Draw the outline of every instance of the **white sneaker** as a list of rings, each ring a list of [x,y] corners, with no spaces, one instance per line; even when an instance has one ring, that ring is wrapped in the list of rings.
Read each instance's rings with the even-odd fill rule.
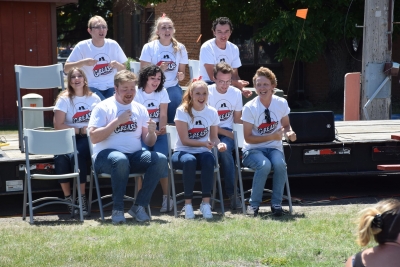
[[[193,209],[192,204],[185,204],[185,219],[194,219],[195,217],[195,215]]]
[[[168,199],[167,195],[163,195],[163,199],[162,206],[160,210],[160,212],[167,212],[172,211],[174,206],[173,200],[170,196],[169,204],[171,205],[169,205],[169,209],[167,209],[167,203]]]
[[[209,203],[204,203],[202,202],[200,206],[200,210],[203,215],[203,218],[208,219],[214,218],[213,217],[211,210],[211,207]]]

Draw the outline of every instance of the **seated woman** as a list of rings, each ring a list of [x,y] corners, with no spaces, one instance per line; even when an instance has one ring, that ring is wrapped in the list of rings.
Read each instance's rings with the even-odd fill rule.
[[[165,76],[161,68],[155,65],[150,65],[140,70],[138,86],[134,100],[139,103],[145,106],[148,111],[150,117],[157,125],[157,140],[153,147],[148,147],[142,140],[142,147],[148,150],[161,153],[168,157],[168,143],[166,134],[167,112],[168,104],[170,101],[167,91],[163,87],[165,79]],[[173,201],[171,197],[169,203],[170,204],[169,208],[167,207],[168,193],[168,177],[159,179],[163,193],[163,200],[160,212],[167,212],[173,210]],[[141,183],[139,183],[139,190],[141,187]]]
[[[274,95],[274,90],[277,85],[277,80],[275,75],[269,68],[260,67],[253,78],[253,83],[258,96],[244,105],[242,115],[244,133],[243,158],[243,165],[256,171],[254,175],[250,200],[250,204],[247,208],[247,214],[257,216],[262,199],[263,191],[268,175],[273,167],[274,171],[273,178],[273,192],[271,202],[271,208],[273,216],[281,216],[283,212],[281,205],[284,187],[287,178],[287,174],[285,158],[283,153],[282,136],[284,134],[292,141],[296,141],[296,135],[291,128],[288,115],[290,111],[287,101],[283,98]]]
[[[392,267],[399,266],[400,262],[400,201],[393,199],[387,199],[379,202],[373,206],[365,209],[360,212],[360,217],[358,221],[357,242],[360,246],[367,246],[372,236],[378,244],[377,246],[366,249],[350,257],[346,262],[345,267],[362,267],[366,266],[371,267],[379,267],[383,266],[388,267]]]
[[[218,126],[220,122],[218,114],[214,108],[207,105],[209,95],[207,84],[203,81],[194,81],[188,88],[183,97],[182,103],[178,108],[174,119],[179,138],[175,146],[172,161],[173,167],[183,170],[183,178],[185,205],[185,219],[194,219],[195,216],[193,211],[192,200],[196,174],[196,170],[201,169],[202,200],[200,210],[204,218],[209,219],[213,217],[211,210],[210,201],[213,179],[214,169],[216,161],[211,150],[215,145],[221,153],[226,150],[226,145],[218,140]]]
[[[85,189],[87,173],[87,162],[90,161],[90,152],[86,132],[91,113],[95,105],[101,101],[97,95],[92,93],[89,89],[86,76],[82,70],[78,68],[72,68],[67,75],[67,80],[68,84],[67,89],[61,92],[56,100],[54,111],[54,128],[58,130],[70,128],[75,128],[76,142],[78,153],[78,157],[80,186],[82,195],[83,215],[87,215],[87,206],[86,202]],[[55,169],[56,174],[63,174],[72,172],[74,163],[73,154],[67,154],[65,155],[58,155],[54,157]],[[66,200],[75,203],[71,196],[70,179],[59,179]],[[68,206],[69,212],[73,212],[72,207]]]

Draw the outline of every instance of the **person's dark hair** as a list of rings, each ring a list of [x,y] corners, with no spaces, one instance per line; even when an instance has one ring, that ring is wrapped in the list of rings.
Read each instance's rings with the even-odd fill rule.
[[[233,30],[233,25],[229,18],[225,17],[218,17],[220,18],[215,19],[212,24],[212,31],[215,32],[216,27],[218,24],[223,25],[228,24],[230,27],[231,33]]]
[[[159,66],[155,65],[149,65],[142,69],[141,69],[139,73],[139,77],[138,88],[141,88],[144,92],[145,88],[145,87],[149,77],[154,76],[156,76],[157,73],[161,73],[161,81],[158,87],[155,91],[155,92],[159,92],[163,89],[165,80],[165,76],[163,72]]]
[[[218,72],[220,72],[224,74],[231,74],[233,73],[233,69],[228,63],[224,62],[220,62],[214,66],[213,70],[214,78],[216,78]]]

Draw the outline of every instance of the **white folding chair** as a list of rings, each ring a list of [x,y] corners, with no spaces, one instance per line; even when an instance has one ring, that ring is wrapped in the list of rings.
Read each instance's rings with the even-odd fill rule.
[[[178,201],[175,199],[178,197],[184,196],[184,192],[176,194],[175,189],[175,174],[183,175],[183,170],[179,169],[174,169],[172,164],[172,160],[173,146],[175,145],[178,138],[178,134],[175,126],[166,125],[166,130],[168,138],[168,149],[169,171],[170,169],[169,176],[169,180],[168,178],[169,183],[168,188],[172,187],[172,194],[174,205],[174,216],[178,218],[177,211],[177,204],[184,202],[184,198]],[[222,216],[224,216],[224,206],[219,168],[217,152],[215,148],[213,150],[214,156],[216,160],[216,166],[214,169],[214,181],[213,196],[210,198],[213,202],[213,207],[215,201],[220,203]],[[202,191],[195,191],[193,193],[197,195],[192,198],[201,198]],[[218,189],[219,199],[216,199],[216,183],[218,183]],[[196,175],[202,174],[200,170],[197,170]]]
[[[92,204],[98,202],[99,209],[102,222],[104,219],[104,208],[112,205],[114,201],[110,201],[107,203],[103,205],[102,200],[112,198],[112,194],[101,196],[99,183],[98,179],[103,178],[107,179],[111,179],[111,175],[107,173],[103,173],[97,174],[94,169],[94,161],[92,156],[93,154],[93,145],[90,138],[89,131],[87,134],[89,145],[92,165],[91,166],[91,171],[89,187],[88,210],[88,215],[92,214],[91,213],[91,208]],[[124,201],[132,202],[132,206],[133,205],[137,196],[138,190],[138,179],[143,179],[145,173],[130,173],[129,178],[135,178],[135,190],[134,197],[124,195]],[[96,189],[97,199],[93,200],[93,181],[94,179]],[[150,205],[148,205],[148,214],[151,219],[151,212]]]
[[[243,190],[242,179],[242,172],[250,172],[254,173],[255,171],[253,169],[246,167],[242,167],[241,164],[241,160],[239,154],[239,149],[243,148],[244,139],[243,124],[236,124],[236,122],[233,126],[234,140],[235,148],[235,152],[236,162],[235,162],[237,170],[237,178],[239,179],[241,198],[244,200],[244,194],[251,192],[251,189],[244,192]],[[292,213],[292,205],[291,196],[288,177],[285,183],[286,187],[287,195],[283,195],[284,199],[288,200],[289,206],[289,211],[291,215]],[[272,190],[266,189],[264,189],[264,192],[269,192],[267,193],[272,194]],[[242,203],[243,212],[245,215],[245,208],[244,201]]]
[[[131,72],[133,72],[137,77],[137,78],[139,77],[140,67],[140,62],[130,61],[130,68]]]
[[[63,67],[61,63],[58,64],[45,66],[31,66],[15,65],[16,84],[17,96],[18,120],[18,127],[19,147],[22,153],[24,152],[23,141],[23,136],[22,129],[26,128],[23,124],[23,111],[36,112],[53,111],[54,106],[46,107],[23,107],[21,97],[21,88],[26,89],[47,89],[62,88],[64,91],[64,86]],[[36,127],[42,127],[45,125],[40,125]]]
[[[65,204],[79,209],[80,213],[80,221],[83,221],[80,185],[76,186],[79,179],[79,170],[74,129],[70,128],[69,129],[59,130],[49,130],[49,131],[29,129],[24,129],[24,134],[25,156],[26,161],[25,172],[24,197],[23,208],[23,221],[26,217],[26,207],[29,206],[30,219],[30,223],[33,224],[33,211],[44,206],[54,204]],[[56,175],[57,174],[31,174],[29,154],[52,155],[62,155],[71,153],[74,153],[74,172],[72,173]],[[77,188],[78,194],[78,200],[79,204],[72,203],[60,198],[54,197],[45,197],[34,200],[32,198],[32,193],[31,180],[37,179],[40,180],[52,180],[65,179],[67,178],[73,178],[73,193],[72,200],[76,199],[75,191]],[[39,205],[35,206],[32,205],[42,201],[47,201]],[[73,207],[71,217],[75,216]],[[27,201],[27,194],[28,196],[28,204]]]
[[[190,79],[192,82],[193,78],[198,78],[200,75],[199,64],[199,60],[190,60],[189,58],[188,62],[189,68]]]

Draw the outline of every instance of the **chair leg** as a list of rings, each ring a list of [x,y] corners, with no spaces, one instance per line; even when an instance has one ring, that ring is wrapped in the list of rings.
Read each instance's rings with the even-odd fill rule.
[[[100,212],[101,220],[104,221],[104,214],[102,202],[101,197],[100,191],[99,184],[98,180],[97,175],[98,174],[94,173],[94,178],[96,190],[97,198]]]
[[[74,178],[74,184],[76,184],[76,186],[78,193],[78,199],[80,215],[80,221],[82,222],[84,221],[83,216],[82,201],[82,197],[80,185],[80,182],[78,183],[79,176]]]
[[[91,214],[92,199],[93,195],[93,170],[91,168],[90,178],[89,187],[89,191],[88,204],[87,202],[88,206],[88,216],[92,215]]]
[[[211,200],[212,200],[211,205],[212,210],[214,210],[215,204],[216,189],[217,179],[216,175],[214,172],[213,187],[213,194]]]
[[[171,184],[172,194],[174,205],[174,217],[177,218],[178,216],[177,211],[176,194],[175,187],[174,176],[171,169],[170,170],[169,175],[168,179],[169,178]]]
[[[292,214],[293,210],[292,205],[291,194],[290,192],[289,181],[287,177],[286,182],[286,188],[287,194],[289,205],[289,213]]]
[[[245,204],[244,193],[243,187],[242,176],[240,171],[240,167],[239,166],[239,171],[236,175],[239,181],[239,186],[240,192],[242,203],[242,210],[243,214],[246,214]],[[236,186],[236,183],[235,184]],[[235,191],[236,193],[236,190]]]
[[[222,216],[224,216],[224,204],[223,200],[222,189],[220,175],[219,170],[217,173],[218,191],[219,189],[220,200],[221,208]]]
[[[76,196],[76,180],[74,177],[73,181],[72,194],[72,200],[73,202],[71,203],[75,204]],[[75,214],[75,209],[72,205],[72,209],[71,218],[74,218]]]
[[[33,224],[34,223],[33,216],[33,212],[32,197],[31,182],[31,178],[29,177],[27,177],[28,193],[29,208],[30,216],[30,224]]]
[[[26,218],[26,214],[27,198],[27,179],[25,174],[24,192],[23,203],[23,220],[27,219]]]

